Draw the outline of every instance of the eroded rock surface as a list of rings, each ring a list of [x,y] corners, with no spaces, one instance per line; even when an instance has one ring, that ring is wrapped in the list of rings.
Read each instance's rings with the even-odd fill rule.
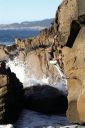
[[[85,121],[85,114],[84,110],[85,106],[85,98],[84,94],[85,88],[84,90],[85,86],[84,87],[85,83],[85,74],[84,70],[85,64],[85,58],[84,60],[85,54],[85,49],[84,51],[85,45],[85,27],[82,27],[79,33],[77,38],[76,39],[72,48],[71,49],[67,47],[63,49],[64,57],[65,55],[64,60],[65,72],[68,78],[69,78],[68,81],[68,106],[69,104],[68,108],[67,115],[70,122],[77,123],[84,123]]]
[[[60,5],[57,12],[56,11],[56,15],[54,27],[55,31],[57,30],[59,35],[58,36],[60,35],[61,44],[64,45],[65,45],[67,41],[70,34],[71,25],[73,20],[77,20],[78,18],[78,5],[77,0],[63,0],[62,4]]]

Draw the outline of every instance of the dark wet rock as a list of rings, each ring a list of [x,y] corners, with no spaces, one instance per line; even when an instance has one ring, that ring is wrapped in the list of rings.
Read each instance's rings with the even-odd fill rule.
[[[25,108],[35,110],[43,113],[50,114],[65,114],[67,109],[67,99],[66,95],[65,95],[60,91],[57,89],[47,85],[43,85],[43,86],[38,85],[36,86],[29,87],[25,89],[25,96],[24,94],[25,100]]]
[[[14,123],[17,119],[22,109],[23,105],[23,87],[21,82],[20,84],[20,82],[17,78],[15,74],[11,72],[10,68],[6,69],[6,67],[5,62],[3,62],[1,63],[0,72],[0,123],[4,124],[5,123]]]

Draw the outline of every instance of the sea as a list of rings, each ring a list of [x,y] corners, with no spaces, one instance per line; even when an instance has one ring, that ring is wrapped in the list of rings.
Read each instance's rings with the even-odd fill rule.
[[[39,30],[35,30],[23,29],[7,29],[3,30],[0,30],[0,44],[11,45],[15,43],[15,39],[17,38],[24,39],[31,37],[37,36],[39,34]]]
[[[24,109],[23,111],[22,109],[22,112],[19,118],[15,124],[0,125],[0,128],[63,128],[61,127],[66,126],[66,127],[67,128],[75,128],[74,126],[70,127],[72,126],[67,126],[68,125],[69,125],[68,121],[66,117],[66,116],[50,115],[45,115],[35,111],[29,110]],[[23,39],[31,37],[36,36],[40,33],[39,32],[38,30],[0,30],[0,44],[10,45],[14,44],[15,40],[15,38],[19,38]],[[17,69],[16,71],[12,70],[17,74],[15,75],[20,77],[20,81],[21,80],[22,80],[24,76],[23,75],[24,68],[19,65],[21,64],[18,64],[18,66],[14,68],[15,64],[14,66],[15,62],[9,62],[9,64],[7,65],[9,65],[11,69]],[[19,73],[19,72],[22,68],[22,74]],[[18,73],[21,75],[21,76],[18,75]],[[59,71],[58,67],[57,68]]]

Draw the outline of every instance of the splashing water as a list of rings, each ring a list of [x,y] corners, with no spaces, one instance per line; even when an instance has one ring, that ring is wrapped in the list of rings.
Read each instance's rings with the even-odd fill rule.
[[[20,82],[24,83],[25,75],[25,68],[23,63],[21,62],[19,62],[19,61],[16,57],[13,61],[11,60],[10,59],[6,65],[8,67],[10,67],[11,71],[15,73],[17,77],[20,81]]]
[[[45,77],[47,76],[43,76],[42,79],[36,79],[34,75],[33,74],[29,75],[29,71],[27,74],[25,63],[21,62],[16,58],[13,60],[9,60],[6,65],[6,67],[10,67],[11,71],[15,73],[17,77],[20,81],[21,82],[23,83],[24,88],[25,88],[31,85],[32,86],[36,85],[37,84],[43,85],[44,84],[48,84],[48,80],[50,79]]]
[[[12,124],[8,124],[6,125],[0,125],[0,128],[14,128]]]
[[[57,71],[58,71],[58,76],[57,80],[58,78],[57,83],[54,83],[53,86],[55,86],[60,90],[67,94],[67,81],[66,77],[63,72],[62,72],[60,67],[57,61],[55,60],[51,61],[53,60],[49,61],[49,63],[54,65],[55,66]]]
[[[49,77],[44,76],[46,75],[42,76],[42,79],[36,79],[36,78],[33,74],[29,74],[29,69],[26,69],[26,67],[25,63],[22,62],[18,60],[18,58],[13,59],[15,60],[9,60],[7,64],[5,65],[8,67],[10,67],[11,71],[15,73],[17,77],[20,81],[21,82],[23,83],[24,88],[31,86],[38,85],[36,84],[45,85],[43,84],[49,85],[53,87],[57,88],[65,93],[67,93],[67,85],[66,87],[67,83],[67,80],[62,78],[65,77],[65,76],[61,70],[57,62],[56,64],[56,61],[50,61],[50,64],[53,64],[56,68],[56,72],[58,72],[58,75],[56,79],[57,82],[52,83],[52,85],[50,85],[49,81]]]

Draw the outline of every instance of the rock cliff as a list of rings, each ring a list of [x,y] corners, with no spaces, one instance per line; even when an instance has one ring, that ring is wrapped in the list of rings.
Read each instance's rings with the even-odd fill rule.
[[[85,75],[84,71],[85,65],[84,59],[85,49],[85,16],[85,1],[83,0],[64,0],[64,1],[60,7],[58,13],[58,22],[59,24],[58,29],[60,36],[60,38],[63,42],[65,46],[63,48],[63,53],[64,57],[63,59],[64,65],[64,69],[66,76],[68,79],[68,105],[67,116],[70,122],[73,123],[85,123],[85,114],[84,110],[85,106],[85,98],[84,94],[85,90],[84,88],[85,80]],[[65,11],[65,15],[64,13]]]
[[[85,52],[84,54],[85,49],[84,51],[85,39],[85,27],[82,27],[76,39],[72,48],[71,49],[66,47],[66,48],[63,49],[64,57],[65,55],[64,60],[64,66],[65,72],[68,77],[68,103],[69,107],[68,105],[67,115],[70,122],[77,123],[84,123],[85,121],[85,115],[84,110],[85,106],[84,91],[84,81],[85,77],[84,70],[85,65],[84,60],[84,56]]]

